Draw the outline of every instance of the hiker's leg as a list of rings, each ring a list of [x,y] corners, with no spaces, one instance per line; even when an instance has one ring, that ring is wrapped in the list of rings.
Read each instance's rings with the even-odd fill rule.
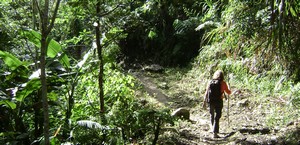
[[[219,133],[219,122],[222,114],[223,102],[217,104],[215,109],[216,113],[215,119],[214,123],[215,121],[214,128],[214,133]]]
[[[211,126],[214,126],[215,114],[215,105],[213,104],[209,104],[210,110],[211,124]]]
[[[216,109],[216,115],[215,120],[214,123],[215,121],[214,128],[214,133],[219,133],[219,123],[221,116],[221,109],[217,108],[219,109]]]

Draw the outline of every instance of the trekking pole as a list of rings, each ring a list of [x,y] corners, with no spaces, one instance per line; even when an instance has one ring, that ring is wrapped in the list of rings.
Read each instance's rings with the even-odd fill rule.
[[[230,102],[230,98],[228,94],[227,99],[228,99],[227,102],[227,115],[228,129],[230,126],[229,114]],[[229,81],[230,83],[230,77],[228,74],[228,86],[231,90],[230,86]]]
[[[228,125],[228,129],[230,126],[229,113],[229,94],[228,96],[227,100],[228,98],[227,103],[228,103],[227,106],[227,115],[228,119],[227,117]]]

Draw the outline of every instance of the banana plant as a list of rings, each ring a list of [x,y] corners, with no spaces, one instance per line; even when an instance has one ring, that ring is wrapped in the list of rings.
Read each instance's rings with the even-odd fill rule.
[[[5,51],[0,51],[0,63],[1,67],[0,72],[0,76],[1,80],[0,85],[0,107],[1,111],[9,112],[4,117],[8,118],[13,121],[5,123],[0,120],[2,126],[8,126],[3,129],[7,132],[13,132],[11,133],[21,132],[20,136],[24,136],[28,136],[27,129],[25,128],[26,124],[22,114],[26,113],[31,114],[29,110],[35,109],[39,104],[33,100],[28,102],[26,98],[29,97],[34,100],[33,96],[40,92],[42,86],[39,78],[40,70],[32,70],[31,66],[32,62],[22,61],[13,54]],[[52,39],[48,38],[49,46],[47,50],[47,62],[48,70],[54,69],[56,68],[50,68],[51,64],[58,60],[60,66],[67,70],[70,68],[70,64],[68,56],[64,53],[60,44],[56,41]],[[40,48],[40,43],[41,35],[37,32],[33,30],[26,30],[21,33],[29,42],[36,46]],[[64,80],[60,78],[60,76],[51,75],[49,70],[47,75],[51,76],[47,78],[49,81],[49,87],[52,89],[56,89],[52,86],[58,85],[54,83],[63,83]],[[26,142],[30,143],[28,137]],[[33,118],[36,114],[35,112]]]

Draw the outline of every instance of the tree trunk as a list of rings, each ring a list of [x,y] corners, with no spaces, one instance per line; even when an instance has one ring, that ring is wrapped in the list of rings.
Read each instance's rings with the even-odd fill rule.
[[[48,21],[49,1],[47,0],[45,0],[45,6],[43,11],[43,15],[41,18],[42,25],[41,34],[42,32],[41,41],[41,47],[40,66],[41,72],[40,76],[42,87],[42,97],[43,107],[44,125],[44,141],[45,145],[49,145],[49,117],[48,106],[47,89],[46,72],[45,68],[46,64],[46,54],[48,45],[47,40],[48,35],[47,32]]]
[[[155,124],[155,119],[154,122],[154,129],[155,127],[154,132],[154,138],[152,144],[152,145],[156,145],[156,144],[158,140],[159,134],[161,127],[160,129],[161,122],[160,118],[156,121],[158,121],[156,125]]]
[[[40,16],[41,28],[41,48],[40,63],[40,67],[41,71],[40,78],[42,86],[42,95],[41,93],[43,105],[44,125],[44,143],[45,145],[49,145],[50,144],[49,139],[49,117],[48,104],[47,89],[46,70],[46,58],[47,50],[49,42],[47,38],[53,27],[54,23],[57,13],[60,2],[60,0],[57,0],[57,2],[54,11],[51,21],[50,26],[49,23],[49,0],[45,0],[44,3],[44,7],[39,12]]]
[[[36,20],[37,8],[37,4],[36,0],[32,0],[32,29],[35,30],[36,30],[36,23],[37,25]]]
[[[43,117],[40,105],[39,105],[41,102],[41,91],[38,91],[37,95],[34,98],[34,102],[35,104],[33,105],[34,113],[34,136],[35,138],[39,138],[42,134],[43,130]]]
[[[104,62],[103,64],[102,51],[102,47],[100,43],[100,22],[101,21],[97,20],[97,26],[95,27],[96,35],[96,42],[98,54],[98,58],[100,62],[99,67],[100,70],[99,71],[98,81],[99,85],[99,89],[100,93],[99,91],[100,105],[100,113],[103,113],[105,111],[104,106],[104,94],[103,83],[104,85],[103,76],[104,72],[103,68]],[[96,11],[99,16],[100,13],[100,1],[98,1],[96,7]]]
[[[274,53],[274,49],[276,46],[276,39],[275,24],[275,18],[274,7],[275,1],[273,0],[270,1],[271,10],[271,14],[270,23],[271,27],[270,34],[270,38],[272,42],[272,50]]]
[[[278,23],[279,27],[278,42],[279,51],[280,55],[282,53],[283,37],[284,37],[283,34],[284,36],[283,32],[284,34],[283,30],[285,25],[283,24],[285,24],[284,20],[285,6],[285,0],[281,0],[280,6],[279,6],[280,8],[279,13],[280,11],[279,16],[279,23],[278,21],[279,25]]]
[[[66,113],[65,122],[66,129],[63,130],[63,136],[67,138],[68,136],[68,132],[70,131],[70,127],[69,120],[70,119],[72,115],[72,111],[74,104],[74,93],[77,80],[78,79],[74,79],[74,80],[71,85],[71,91],[72,92],[68,93],[68,104]]]

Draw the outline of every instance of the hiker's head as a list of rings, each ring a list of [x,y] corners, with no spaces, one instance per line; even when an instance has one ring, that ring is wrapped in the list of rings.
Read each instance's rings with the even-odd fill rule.
[[[214,73],[213,78],[213,79],[217,79],[223,81],[224,79],[224,75],[222,71],[220,70],[218,70]]]

